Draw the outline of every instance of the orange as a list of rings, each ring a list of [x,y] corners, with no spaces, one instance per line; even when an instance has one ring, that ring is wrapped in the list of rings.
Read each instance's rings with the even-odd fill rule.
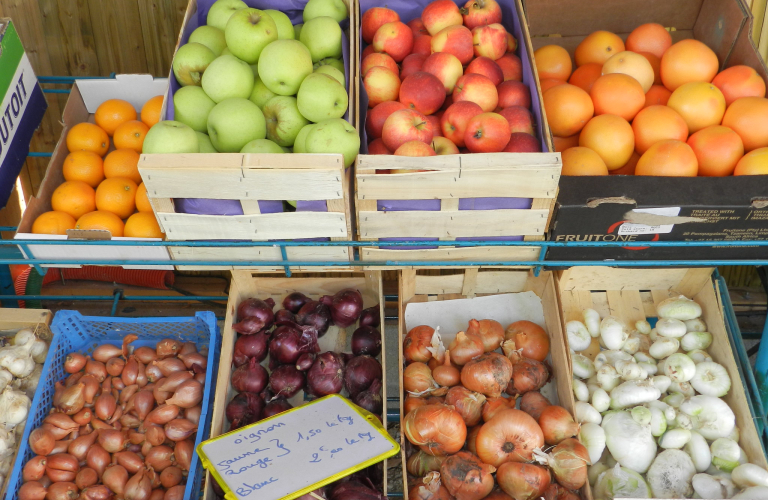
[[[112,136],[118,127],[125,122],[137,119],[137,113],[134,107],[127,101],[120,99],[109,99],[98,106],[95,113],[94,117],[96,124],[102,128],[108,135]]]
[[[164,236],[159,226],[153,213],[145,212],[139,212],[130,216],[125,223],[124,236],[127,237],[152,238],[163,238]]]
[[[135,204],[136,202],[136,209],[140,212],[153,212],[150,202],[149,202],[145,185],[142,183],[138,185],[136,193]]]
[[[75,219],[70,215],[64,212],[56,211],[50,211],[42,214],[35,219],[32,226],[32,233],[39,234],[66,235],[66,230],[75,228],[76,223]]]
[[[567,83],[565,80],[558,79],[554,79],[548,78],[550,79],[545,79],[540,81],[541,92],[543,93],[553,87]]]
[[[556,152],[561,152],[569,148],[576,147],[578,146],[579,137],[578,134],[571,135],[573,136],[565,137],[553,136],[554,143],[554,147]]]
[[[112,212],[120,218],[125,219],[131,215],[135,210],[135,198],[137,187],[136,183],[132,179],[117,177],[105,179],[99,186],[96,191],[95,201],[97,209],[100,211]]]
[[[586,147],[572,147],[562,152],[562,175],[580,176],[587,175],[608,175],[608,170],[602,158],[594,151]]]
[[[766,91],[766,86],[764,81],[754,69],[748,66],[742,65],[738,65],[727,68],[716,75],[712,82],[716,86],[723,92],[727,106],[737,99],[743,97],[765,97]]]
[[[113,141],[116,149],[132,149],[138,153],[142,153],[142,146],[146,135],[149,129],[147,125],[140,121],[136,120],[132,120],[122,124],[114,131]]]
[[[715,125],[703,129],[691,135],[686,143],[693,149],[698,161],[698,176],[727,176],[732,174],[738,162],[744,154],[744,149],[742,141],[738,134],[727,127]]]
[[[105,230],[109,231],[112,237],[122,237],[124,230],[124,222],[116,215],[107,211],[93,211],[83,215],[78,219],[75,228],[83,230]]]
[[[155,124],[160,121],[161,115],[160,115],[163,103],[164,97],[163,95],[158,95],[146,101],[141,110],[140,117],[141,121],[149,127],[151,127]]]
[[[70,152],[77,151],[90,151],[98,155],[103,157],[109,149],[109,138],[106,132],[98,126],[93,124],[84,122],[75,125],[68,131],[66,139],[67,147]]]
[[[51,205],[53,210],[64,212],[76,219],[86,213],[96,209],[94,189],[83,181],[74,180],[65,182],[55,189],[51,197]]]
[[[596,115],[609,114],[617,115],[630,122],[645,104],[645,93],[637,80],[630,76],[621,73],[603,74],[595,81],[590,92]]]
[[[637,52],[641,55],[648,61],[652,68],[654,73],[653,85],[662,85],[660,74],[660,58],[653,54],[648,52]]]
[[[62,171],[65,181],[79,180],[84,182],[94,188],[104,179],[103,160],[99,155],[89,151],[72,151],[65,159],[62,167]]]
[[[577,86],[588,92],[590,91],[594,83],[602,74],[602,65],[595,63],[588,63],[575,69],[567,82]]]
[[[632,77],[640,83],[644,93],[648,91],[653,84],[654,80],[654,71],[652,66],[648,59],[642,55],[631,51],[624,51],[614,55],[605,62],[602,68],[602,74],[605,75],[615,73],[620,73]]]
[[[609,171],[609,175],[634,175],[636,166],[639,160],[640,156],[635,150],[627,163],[623,166],[617,169]]]
[[[662,55],[660,71],[662,82],[666,88],[673,91],[685,83],[696,82],[711,82],[717,73],[719,66],[717,55],[706,44],[694,39],[685,39],[674,44]]]
[[[624,119],[615,115],[606,114],[596,116],[589,121],[583,129],[579,138],[579,145],[593,149],[603,160],[609,170],[620,168],[628,162],[634,149],[634,135],[631,125]]]
[[[566,80],[571,76],[572,66],[571,58],[567,50],[557,45],[547,45],[537,49],[534,53],[534,58],[535,64],[538,74],[540,80],[547,79],[553,79]]]
[[[664,53],[672,44],[671,34],[661,25],[656,23],[648,23],[639,26],[632,31],[628,36],[626,42],[626,48],[631,51],[638,52],[647,52],[653,54],[660,59]]]
[[[722,121],[722,125],[729,127],[739,134],[744,144],[745,151],[751,151],[755,149],[768,146],[768,99],[757,97],[743,97],[733,102],[727,109]]]
[[[645,99],[646,99],[645,108],[653,105],[666,105],[671,95],[671,92],[663,86],[659,85],[653,85],[646,94]]]
[[[768,147],[764,147],[753,150],[742,157],[742,158],[737,164],[733,174],[736,175],[768,175]]]
[[[635,175],[662,176],[687,177],[692,177],[697,175],[698,167],[698,162],[695,154],[690,146],[684,142],[675,140],[666,140],[657,143],[650,147],[640,158],[635,169]]]
[[[137,184],[142,182],[138,169],[138,163],[140,156],[137,152],[131,149],[116,149],[107,155],[104,160],[104,174],[107,179],[118,177],[129,178]]]
[[[615,34],[607,31],[595,31],[580,42],[575,51],[575,60],[578,67],[588,63],[597,63],[602,65],[606,61],[613,55],[625,50],[625,46],[621,38]]]
[[[691,82],[682,85],[672,92],[666,105],[678,112],[686,122],[690,133],[694,133],[708,126],[721,124],[726,108],[724,96],[717,87],[710,83],[698,82]]]
[[[662,140],[674,139],[684,141],[688,138],[688,127],[684,119],[674,110],[666,106],[654,105],[643,109],[638,113],[632,123],[635,139],[635,149],[639,154],[643,154],[654,144]]]
[[[543,93],[543,100],[548,123],[554,136],[565,137],[571,136],[579,132],[594,114],[594,106],[588,93],[576,86],[568,84],[564,84],[552,88]]]

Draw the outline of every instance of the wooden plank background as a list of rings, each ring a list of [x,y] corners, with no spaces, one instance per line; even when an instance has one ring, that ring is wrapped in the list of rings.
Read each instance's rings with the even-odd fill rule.
[[[168,75],[175,45],[187,5],[187,0],[0,0],[0,17],[10,17],[14,23],[37,76],[107,76],[111,73],[146,73],[163,77]],[[61,116],[68,94],[46,94],[49,107],[42,124],[31,143],[30,150],[38,152],[52,152],[61,132]],[[36,194],[44,176],[49,158],[33,158],[28,160],[20,175],[25,200]],[[16,225],[20,219],[19,195],[15,192],[4,209],[0,210],[0,225]],[[44,88],[69,88],[69,86],[45,85]]]

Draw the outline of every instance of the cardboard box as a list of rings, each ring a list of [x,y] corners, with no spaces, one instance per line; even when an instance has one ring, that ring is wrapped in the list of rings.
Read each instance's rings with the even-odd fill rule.
[[[737,259],[758,258],[766,252],[762,247],[680,247],[648,248],[637,242],[649,241],[742,240],[763,240],[768,238],[768,176],[749,176],[718,178],[671,178],[623,176],[617,175],[604,177],[561,177],[556,210],[550,230],[550,239],[554,241],[627,241],[628,247],[594,248],[551,248],[547,256],[548,260],[629,259]],[[627,0],[608,2],[584,2],[576,0],[525,0],[534,50],[549,43],[562,46],[572,53],[583,37],[596,30],[609,30],[624,38],[641,23],[656,22],[671,28],[672,42],[695,37],[714,50],[723,68],[741,64],[754,68],[766,80],[768,72],[751,39],[752,19],[749,9],[742,0]]]
[[[120,237],[111,238],[109,231],[93,230],[69,230],[67,235],[52,235],[32,234],[31,229],[35,219],[41,214],[51,210],[50,200],[53,192],[64,180],[62,170],[64,161],[69,152],[66,145],[66,136],[71,127],[82,122],[94,122],[93,115],[99,105],[108,99],[120,98],[129,102],[139,111],[144,103],[152,97],[163,94],[168,84],[165,78],[154,78],[150,75],[117,75],[115,79],[93,80],[76,80],[63,112],[64,128],[52,156],[37,196],[30,199],[14,240],[72,240],[76,239],[130,241],[160,241],[156,239],[147,239]],[[89,260],[94,262],[120,260],[170,260],[166,247],[93,245],[24,245],[19,247],[26,258],[61,260]],[[124,268],[141,268],[172,269],[172,266],[123,265]],[[43,267],[81,267],[78,265],[55,265]]]
[[[5,206],[13,189],[20,171],[26,160],[33,134],[40,124],[47,108],[47,103],[15,28],[10,18],[0,18],[0,92],[3,97],[0,107],[0,208]]]

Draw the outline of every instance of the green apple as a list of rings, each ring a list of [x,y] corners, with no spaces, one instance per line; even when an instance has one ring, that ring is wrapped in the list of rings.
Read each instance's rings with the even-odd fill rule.
[[[254,84],[254,75],[249,65],[245,62],[232,55],[222,55],[215,59],[209,66],[210,71],[204,72],[202,80],[202,88],[213,101],[218,103],[228,98],[235,97],[248,98],[251,94]]]
[[[210,112],[216,104],[200,87],[190,86],[181,88],[173,95],[174,115],[174,119],[189,126],[194,130],[200,132],[205,132],[207,129],[207,120]]]
[[[309,50],[300,42],[292,40],[278,40],[268,45],[263,51],[258,63],[258,73],[265,86],[272,92],[278,95],[288,96],[295,95],[305,77],[313,72],[313,64]]]
[[[198,139],[194,130],[181,122],[169,120],[157,122],[148,132],[147,131],[142,148],[142,154],[168,154],[199,153],[199,148]]]
[[[313,128],[316,124],[311,123],[304,126],[299,132],[295,139],[293,150],[294,153],[306,153],[306,138],[309,133]]]
[[[335,68],[343,74],[345,73],[344,63],[342,59],[334,58],[326,58],[319,61],[315,62],[314,67],[315,71],[321,67],[326,65]]]
[[[278,33],[278,39],[295,39],[295,34],[293,25],[286,14],[277,10],[267,9],[263,11],[270,16],[276,24]]]
[[[303,27],[303,23],[298,24],[294,25],[294,37],[295,39],[299,39],[301,30]]]
[[[346,121],[340,118],[334,118],[317,123],[308,133],[305,140],[306,153],[331,153],[342,154],[344,158],[345,167],[351,166],[359,152],[360,146],[360,138],[356,129]]]
[[[305,118],[315,123],[332,118],[341,118],[347,110],[348,104],[348,95],[344,87],[331,76],[318,73],[313,73],[305,78],[300,87],[297,96],[298,109]]]
[[[236,11],[229,20],[224,31],[227,45],[233,55],[250,64],[256,64],[263,49],[272,42],[278,39],[277,26],[271,17],[260,10],[252,8]]]
[[[333,78],[341,84],[342,86],[346,86],[346,81],[344,73],[336,68],[332,66],[328,65],[321,65],[314,70],[314,73],[320,74],[324,74]]]
[[[219,29],[223,31],[231,15],[238,10],[249,8],[246,3],[240,0],[218,0],[212,4],[208,12],[206,24]]]
[[[310,20],[318,17],[325,16],[333,18],[336,22],[340,22],[348,17],[348,10],[346,5],[343,0],[309,0],[306,5],[303,12],[303,19],[305,23]]]
[[[215,27],[203,25],[197,28],[193,31],[189,38],[189,43],[199,43],[206,46],[218,57],[226,47],[226,43],[223,31]]]
[[[325,58],[342,58],[342,31],[337,21],[330,17],[325,16],[323,17],[317,17],[305,22],[304,26],[301,31],[300,40],[308,49],[312,57],[312,62],[317,62]]]
[[[198,140],[199,148],[199,153],[217,153],[216,149],[214,148],[212,143],[208,135],[204,133],[200,132],[196,132]]]
[[[310,122],[300,113],[297,104],[297,99],[290,96],[276,96],[269,100],[263,108],[264,117],[266,121],[267,132],[266,137],[280,146],[287,147],[293,146],[296,137],[301,129]]]
[[[269,100],[277,95],[268,89],[262,80],[257,76],[255,80],[254,86],[252,92],[249,99],[263,109],[264,106]]]
[[[238,97],[233,97],[220,102],[213,109],[209,115],[208,122],[208,134],[214,147],[220,152],[239,152],[245,144],[255,139],[264,139],[266,135],[266,126],[263,113],[256,105],[247,99]]]
[[[225,47],[222,51],[220,55],[233,55],[229,48],[227,47]]]
[[[285,153],[284,149],[274,142],[267,139],[257,139],[247,143],[241,150],[240,153],[264,153],[283,154]]]
[[[193,85],[197,86],[201,85],[201,79],[206,68],[217,58],[213,51],[203,44],[194,42],[185,44],[179,48],[174,57],[172,65],[174,74],[179,84],[183,86]]]

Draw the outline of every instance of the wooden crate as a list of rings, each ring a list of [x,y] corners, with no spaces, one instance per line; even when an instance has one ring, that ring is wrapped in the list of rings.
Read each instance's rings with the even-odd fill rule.
[[[545,270],[536,278],[530,270],[489,270],[467,269],[456,274],[444,275],[428,275],[423,271],[406,269],[401,271],[399,286],[399,335],[398,339],[399,359],[399,378],[401,382],[404,368],[402,344],[405,333],[405,312],[408,305],[414,303],[460,299],[491,295],[532,291],[541,299],[545,322],[545,328],[550,338],[551,365],[554,371],[556,388],[560,405],[572,413],[573,409],[573,399],[566,341],[560,317],[554,274]],[[401,457],[403,465],[403,491],[405,500],[409,498],[408,493],[407,474],[405,470],[406,456],[406,437],[401,431]],[[404,416],[403,402],[405,397],[400,384],[400,418],[402,423]]]
[[[557,287],[560,300],[562,321],[582,320],[582,309],[593,308],[602,316],[613,315],[632,324],[636,321],[657,316],[656,305],[664,299],[682,294],[694,300],[702,306],[702,318],[713,337],[713,343],[707,350],[714,360],[725,367],[732,381],[731,389],[723,399],[735,413],[737,426],[740,432],[739,444],[745,451],[750,462],[764,468],[768,466],[749,408],[747,398],[724,324],[723,308],[716,285],[712,280],[713,268],[679,269],[628,269],[601,267],[576,267],[557,273]],[[590,484],[586,484],[585,489],[587,499],[592,499]]]
[[[382,421],[386,426],[386,378],[385,337],[383,333],[384,303],[381,273],[376,271],[348,273],[339,273],[325,277],[307,277],[301,274],[290,277],[261,276],[251,271],[237,270],[232,273],[226,316],[222,336],[222,346],[212,419],[210,439],[229,431],[229,424],[225,417],[226,406],[236,393],[231,387],[232,359],[236,333],[231,329],[236,320],[236,310],[239,303],[248,298],[273,298],[276,303],[275,311],[280,308],[284,297],[292,292],[299,291],[315,300],[324,295],[331,295],[345,288],[356,288],[362,293],[365,308],[379,304],[382,321],[382,351],[378,358],[382,365],[382,396],[384,403]],[[322,351],[350,352],[351,335],[356,326],[345,329],[331,326],[326,334],[318,340]],[[203,500],[213,500],[215,496],[210,482],[214,479],[207,473]],[[289,401],[296,403],[302,401],[303,391]],[[385,460],[384,465],[384,491],[385,495],[387,490]],[[262,363],[266,368],[268,359]]]

